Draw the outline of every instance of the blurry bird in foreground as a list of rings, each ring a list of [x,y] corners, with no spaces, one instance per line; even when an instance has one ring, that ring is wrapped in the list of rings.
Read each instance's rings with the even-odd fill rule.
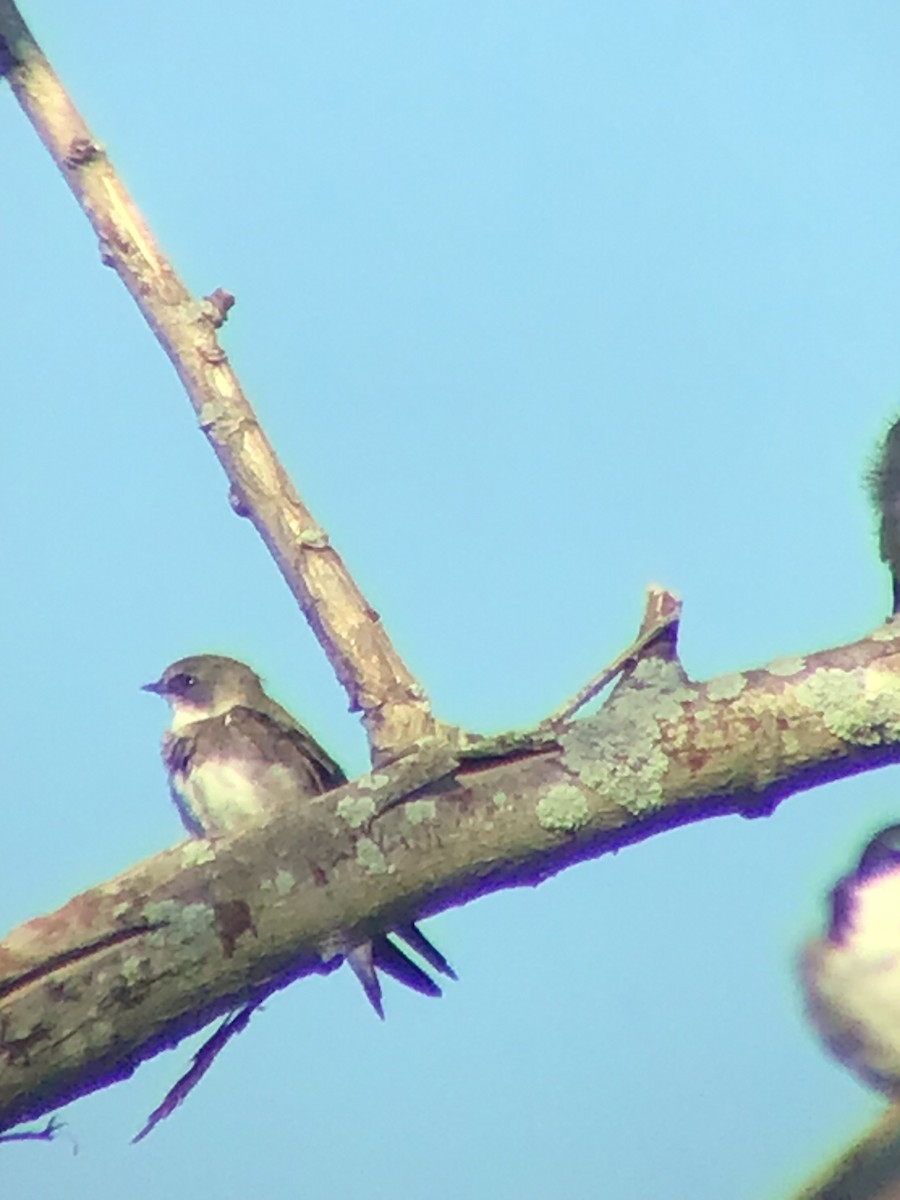
[[[217,838],[261,822],[288,806],[336,788],[347,781],[343,772],[311,735],[287,711],[268,696],[255,672],[246,664],[224,656],[200,655],[181,659],[167,668],[158,680],[144,688],[165,698],[171,706],[171,724],[163,739],[162,752],[173,801],[188,832],[195,837]],[[425,995],[440,996],[439,986],[385,934],[349,950],[345,955],[378,1015],[384,1017],[378,969]],[[392,931],[438,972],[456,979],[450,964],[413,923]]]
[[[830,895],[829,925],[824,937],[809,944],[803,952],[800,967],[808,1014],[830,1052],[867,1084],[896,1100],[900,1099],[900,825],[889,826],[873,837],[865,848],[857,866],[837,882]]]

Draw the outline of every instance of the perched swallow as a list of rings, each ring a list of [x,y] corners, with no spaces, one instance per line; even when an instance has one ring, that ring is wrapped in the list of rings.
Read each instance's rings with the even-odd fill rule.
[[[829,926],[824,938],[810,943],[803,952],[800,967],[808,1014],[829,1051],[868,1085],[896,1100],[900,1099],[900,824],[884,828],[867,844],[856,868],[839,880],[830,894]]]
[[[164,697],[171,704],[171,723],[163,739],[162,752],[172,799],[188,832],[194,837],[217,838],[261,822],[288,806],[336,788],[347,781],[342,770],[309,733],[282,706],[269,697],[256,673],[246,664],[225,656],[198,655],[176,661],[144,689]],[[406,956],[386,934],[348,950],[346,957],[379,1016],[384,1017],[378,968],[424,995],[439,996],[442,991],[430,976]],[[447,961],[413,923],[393,931],[435,970],[451,978],[457,978]]]

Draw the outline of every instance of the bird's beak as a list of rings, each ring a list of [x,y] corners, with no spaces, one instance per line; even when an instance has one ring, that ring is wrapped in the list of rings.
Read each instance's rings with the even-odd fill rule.
[[[158,680],[141,686],[141,690],[153,693],[159,695],[165,695],[165,685],[162,680]]]

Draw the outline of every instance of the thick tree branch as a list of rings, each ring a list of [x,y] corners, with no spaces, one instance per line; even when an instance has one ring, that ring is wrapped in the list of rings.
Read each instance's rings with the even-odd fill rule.
[[[788,793],[900,759],[900,627],[888,623],[860,642],[699,683],[690,682],[668,650],[649,651],[621,681],[599,713],[536,738],[533,749],[520,737],[508,753],[474,752],[471,740],[459,765],[410,776],[409,758],[283,815],[277,821],[222,843],[188,842],[144,863],[14,931],[0,947],[0,1129],[43,1114],[84,1092],[130,1073],[138,1062],[199,1028],[214,1017],[306,974],[334,970],[346,945],[500,888],[536,884],[563,868],[678,824],[727,813],[765,815]],[[416,782],[416,791],[398,804],[396,771]]]
[[[426,694],[395,650],[376,613],[366,601],[319,524],[307,510],[264,433],[215,334],[234,299],[221,290],[202,301],[193,298],[159,248],[149,228],[102,148],[80,115],[11,0],[0,0],[0,68],[99,238],[102,260],[117,272],[178,373],[204,432],[230,481],[234,508],[252,520],[329,658],[354,711],[361,710],[375,763],[435,731]]]

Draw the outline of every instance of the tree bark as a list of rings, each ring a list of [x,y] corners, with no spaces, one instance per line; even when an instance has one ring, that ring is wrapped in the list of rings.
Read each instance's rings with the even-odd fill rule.
[[[723,814],[766,815],[788,794],[900,759],[900,628],[889,623],[856,643],[697,683],[687,679],[675,655],[672,636],[661,638],[629,669],[596,715],[527,733],[434,746],[285,813],[270,824],[222,842],[189,841],[145,862],[17,929],[0,946],[0,1129],[44,1114],[79,1095],[129,1074],[137,1064],[223,1013],[307,974],[335,969],[345,948],[374,934],[502,888],[535,884],[570,865],[620,848],[671,827]]]

